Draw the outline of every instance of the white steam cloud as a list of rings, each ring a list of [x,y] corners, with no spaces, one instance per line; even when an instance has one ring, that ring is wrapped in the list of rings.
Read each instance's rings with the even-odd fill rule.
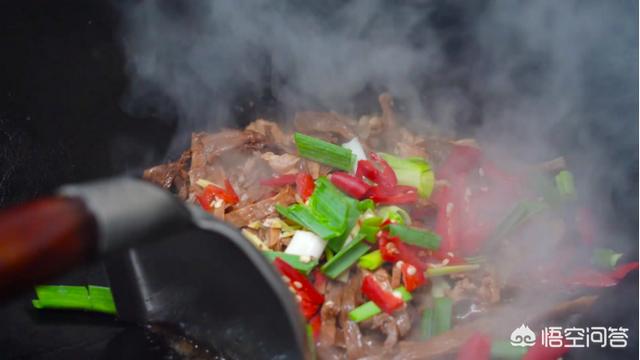
[[[620,193],[635,188],[629,176],[637,178],[637,77],[637,1],[444,1],[384,1],[380,0],[322,1],[240,0],[192,1],[133,1],[123,5],[123,39],[132,85],[124,106],[130,111],[178,118],[178,139],[193,130],[213,129],[234,124],[238,99],[248,95],[256,102],[272,99],[286,113],[305,108],[335,110],[351,114],[378,111],[373,101],[367,109],[358,108],[356,99],[385,90],[398,97],[406,116],[415,124],[434,123],[449,129],[475,129],[476,137],[498,143],[512,155],[532,161],[546,160],[558,155],[567,155],[583,194],[588,194],[605,219]],[[637,222],[637,202],[630,200],[617,209],[631,212],[629,219],[617,221]]]

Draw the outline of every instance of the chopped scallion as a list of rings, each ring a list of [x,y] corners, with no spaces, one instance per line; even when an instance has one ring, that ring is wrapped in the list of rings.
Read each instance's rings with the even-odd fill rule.
[[[375,204],[373,200],[369,199],[364,199],[366,200],[359,201],[357,207],[360,212],[363,213],[367,210],[375,210]]]
[[[388,219],[396,223],[408,225],[412,224],[411,223],[411,218],[407,211],[397,206],[385,206],[378,209],[377,212],[378,216],[382,217],[384,220]]]
[[[428,162],[419,157],[401,158],[385,153],[379,153],[385,161],[386,160],[393,169],[396,175],[399,184],[416,187],[419,195],[424,198],[428,198],[432,193],[435,183],[435,176]]]
[[[451,328],[452,312],[453,302],[450,298],[446,297],[440,297],[438,298],[434,298],[433,311],[434,311],[433,320],[433,336],[438,335],[449,330]]]
[[[591,261],[593,265],[606,269],[613,269],[616,265],[618,261],[623,255],[622,253],[618,253],[610,249],[602,248],[594,249]]]
[[[356,157],[351,150],[325,141],[317,138],[296,132],[294,138],[298,151],[301,156],[326,165],[332,166],[339,169],[347,171],[351,171],[354,165]]]
[[[360,322],[368,319],[380,313],[382,311],[372,300],[361,305],[350,311],[348,315],[351,320],[356,322]],[[400,293],[403,301],[407,302],[412,299],[412,295],[403,287],[399,287],[394,290]]]
[[[360,257],[358,264],[361,267],[372,271],[377,269],[382,265],[384,261],[381,254],[380,250],[376,250]]]
[[[47,308],[54,309],[86,310],[111,314],[116,314],[116,307],[110,289],[106,287],[89,285],[88,287],[80,286],[45,285],[35,287],[37,299],[32,300],[33,306],[38,309],[43,309]]]
[[[366,240],[372,243],[376,241],[377,234],[380,230],[380,226],[383,221],[381,217],[373,216],[375,217],[370,217],[365,219],[361,221],[360,228],[360,233],[363,234]]]
[[[428,307],[424,309],[421,319],[420,330],[421,339],[426,340],[434,336],[433,331],[434,331],[433,324],[433,318],[434,314],[433,309],[434,308]]]
[[[270,262],[274,262],[275,258],[279,258],[286,262],[294,268],[308,275],[311,271],[318,263],[318,259],[310,259],[307,261],[303,261],[300,256],[286,253],[282,252],[270,251],[264,251],[263,254],[268,258]]]
[[[276,207],[277,211],[284,217],[296,223],[313,232],[323,239],[331,239],[341,234],[342,232],[333,228],[328,226],[325,222],[321,220],[316,216],[306,207],[300,204],[295,204],[287,207],[277,204]]]
[[[440,245],[440,236],[432,232],[420,229],[414,228],[399,224],[389,224],[390,235],[399,237],[405,243],[432,250],[437,250]]]
[[[431,267],[426,270],[425,275],[428,277],[434,277],[464,272],[477,270],[481,267],[476,264],[471,264],[467,265],[456,265],[437,267]]]
[[[362,243],[363,236],[357,236],[337,253],[321,267],[322,272],[329,277],[333,279],[337,278],[339,276],[350,267],[357,262],[359,258],[369,250],[369,246]]]
[[[566,170],[562,170],[555,176],[555,180],[556,186],[560,194],[564,196],[575,196],[575,188],[573,174]]]

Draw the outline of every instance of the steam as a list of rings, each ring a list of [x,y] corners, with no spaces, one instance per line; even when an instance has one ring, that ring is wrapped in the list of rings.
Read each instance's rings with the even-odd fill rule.
[[[123,38],[132,85],[124,107],[138,114],[156,113],[165,118],[178,117],[178,139],[193,130],[213,129],[236,123],[238,99],[244,96],[277,101],[285,115],[300,109],[334,110],[352,115],[379,111],[372,101],[366,109],[359,108],[357,99],[388,90],[397,98],[408,121],[419,127],[435,124],[444,129],[468,131],[471,124],[481,142],[525,161],[541,161],[565,154],[579,184],[579,193],[590,201],[602,223],[598,224],[613,238],[628,237],[627,245],[635,243],[634,235],[615,231],[637,221],[637,153],[637,17],[637,1],[411,1],[389,2],[378,0],[332,1],[231,0],[182,2],[180,1],[138,1],[124,7]],[[625,249],[623,243],[601,238],[602,245],[616,246],[621,250],[637,250],[637,244]],[[632,191],[629,201],[613,204],[620,191]],[[627,210],[629,218],[610,216]]]

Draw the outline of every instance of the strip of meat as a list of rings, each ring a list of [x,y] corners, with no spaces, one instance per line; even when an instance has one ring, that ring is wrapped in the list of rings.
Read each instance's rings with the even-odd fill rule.
[[[285,134],[278,124],[274,122],[261,119],[259,119],[247,125],[246,130],[252,131],[261,134],[264,138],[266,144],[277,148],[286,152],[292,152],[295,148],[291,134]]]
[[[340,322],[343,332],[344,344],[346,348],[348,359],[355,359],[364,355],[364,345],[358,324],[348,319],[348,313],[355,308],[357,295],[360,291],[362,280],[361,272],[356,273],[351,275],[348,282],[343,288],[340,318]]]
[[[359,359],[364,353],[364,347],[361,334],[359,329],[358,324],[351,320],[347,320],[347,322],[343,326],[343,330],[346,348],[347,356],[348,359]]]
[[[176,192],[181,199],[186,200],[189,194],[189,179],[187,171],[191,158],[191,152],[188,150],[181,154],[180,158],[177,161],[166,164],[159,165],[148,169],[144,171],[143,178],[164,188]]]
[[[271,152],[266,152],[261,155],[261,158],[267,161],[272,170],[279,175],[296,173],[301,159],[297,156],[291,154],[285,153],[281,155],[277,155]]]
[[[226,129],[216,133],[192,133],[191,152],[192,157],[191,164],[191,168],[189,172],[190,183],[193,187],[198,179],[206,179],[218,183],[224,180],[224,170],[216,166],[215,162],[221,155],[232,150],[255,150],[264,147],[264,137],[257,132]]]
[[[321,320],[320,343],[325,346],[334,346],[336,339],[336,333],[337,317],[340,311],[341,305],[341,300],[342,286],[334,282],[329,282],[327,285],[327,291],[325,297],[325,302],[322,307],[320,312]]]
[[[286,206],[295,202],[295,191],[290,187],[286,187],[274,196],[260,201],[256,203],[239,208],[230,212],[225,215],[225,220],[235,226],[240,227],[245,226],[254,221],[263,219],[275,213],[276,212],[275,205],[280,204]]]
[[[354,129],[356,125],[355,121],[348,117],[332,112],[319,112],[308,111],[296,113],[294,120],[294,125],[297,131],[307,134],[315,134],[324,137],[328,134],[333,134],[339,136],[340,140],[347,141],[356,136]]]
[[[394,110],[393,97],[388,93],[383,93],[378,98],[380,106],[382,110],[382,118],[384,125],[386,129],[397,129],[397,123]]]

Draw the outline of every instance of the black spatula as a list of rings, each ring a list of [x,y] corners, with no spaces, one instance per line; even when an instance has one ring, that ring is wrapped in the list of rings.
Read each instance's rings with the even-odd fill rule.
[[[79,261],[98,255],[109,254],[106,264],[119,318],[141,324],[158,323],[171,325],[199,343],[236,359],[301,359],[311,357],[306,345],[304,325],[291,295],[276,272],[258,251],[235,230],[195,208],[184,204],[163,190],[138,180],[120,178],[96,183],[62,187],[59,198],[52,198],[4,211],[0,216],[0,290],[6,296],[16,289],[44,279]]]

